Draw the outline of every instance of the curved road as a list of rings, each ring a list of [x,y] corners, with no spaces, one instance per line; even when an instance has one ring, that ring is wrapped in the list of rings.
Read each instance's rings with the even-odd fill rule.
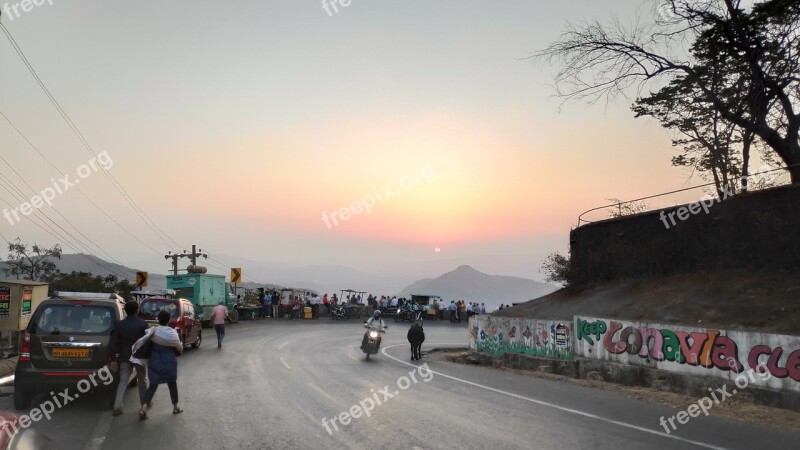
[[[204,330],[207,339],[199,350],[188,350],[179,360],[179,390],[185,413],[173,417],[166,385],[159,388],[148,421],[140,422],[136,415],[136,388],[128,389],[124,415],[114,418],[96,401],[84,399],[57,412],[53,419],[35,426],[58,440],[59,448],[127,450],[153,448],[246,449],[295,448],[479,449],[666,448],[794,448],[799,435],[712,418],[698,417],[668,435],[659,424],[659,417],[677,414],[672,408],[576,385],[434,360],[421,368],[411,362],[405,335],[409,325],[391,323],[383,342],[383,353],[366,362],[358,347],[363,332],[361,321],[337,322],[326,320],[296,322],[270,319],[228,326],[224,348],[218,351],[211,330]],[[426,324],[426,347],[465,346],[467,328],[446,323]],[[360,405],[371,410],[368,417],[354,407]],[[3,398],[0,408],[9,409],[10,399]],[[352,409],[354,420],[339,416]]]

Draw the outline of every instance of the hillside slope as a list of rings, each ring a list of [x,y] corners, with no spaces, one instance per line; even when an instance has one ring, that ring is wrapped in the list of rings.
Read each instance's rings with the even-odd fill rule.
[[[747,329],[788,334],[800,334],[800,274],[794,273],[775,274],[771,273],[730,272],[681,275],[651,279],[626,280],[601,284],[579,291],[561,290],[537,299],[532,300],[493,314],[502,317],[526,317],[544,319],[566,320],[578,315],[661,323],[675,323],[705,327],[715,327],[735,329]]]

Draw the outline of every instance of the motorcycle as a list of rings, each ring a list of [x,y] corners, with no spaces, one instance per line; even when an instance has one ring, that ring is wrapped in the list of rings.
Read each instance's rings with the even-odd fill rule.
[[[380,334],[386,332],[378,328],[369,328],[365,323],[365,328],[368,328],[367,334],[367,338],[366,342],[362,348],[362,350],[366,355],[366,360],[368,361],[371,354],[377,354],[379,350],[380,346]]]
[[[407,321],[411,323],[421,320],[421,311],[410,311],[406,309],[402,309],[397,311],[397,312],[394,316],[394,321],[396,322]]]
[[[347,310],[347,309],[342,306],[338,306],[333,310],[332,315],[332,319],[337,320],[348,320],[350,319],[350,315]]]

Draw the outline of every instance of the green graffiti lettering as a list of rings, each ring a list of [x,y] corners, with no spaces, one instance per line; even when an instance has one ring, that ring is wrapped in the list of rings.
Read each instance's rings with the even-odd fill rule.
[[[684,365],[685,361],[685,358],[681,351],[680,341],[677,335],[670,330],[662,329],[660,331],[663,337],[663,341],[662,350],[667,361],[674,361]]]
[[[607,331],[607,326],[605,322],[600,320],[594,322],[590,322],[577,318],[577,340],[584,340],[591,345],[594,345],[594,341],[599,340],[601,335]]]

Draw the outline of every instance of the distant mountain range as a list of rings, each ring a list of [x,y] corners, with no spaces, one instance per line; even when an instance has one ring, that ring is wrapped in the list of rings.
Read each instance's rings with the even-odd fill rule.
[[[483,302],[492,308],[505,304],[530,300],[556,291],[556,286],[520,277],[489,275],[465,265],[438,277],[421,279],[402,289],[410,280],[402,277],[367,273],[347,266],[325,265],[290,267],[277,267],[273,264],[258,266],[253,263],[253,267],[244,267],[245,279],[268,281],[267,287],[291,287],[331,294],[344,289],[352,289],[378,295],[390,295],[396,292],[399,297],[408,297],[412,294],[437,295],[447,300],[462,300]],[[104,276],[111,274],[134,281],[136,269],[105,261],[93,255],[77,254],[63,254],[60,260],[54,261],[61,272],[68,273],[75,271]],[[164,274],[150,272],[148,278],[148,289],[166,288],[166,278]],[[243,287],[252,288],[262,286],[251,281],[238,285]],[[0,279],[7,277],[0,271]],[[5,267],[4,263],[0,261],[0,268]],[[219,273],[215,269],[209,273]]]
[[[444,274],[434,279],[422,279],[415,282],[401,291],[397,296],[402,297],[409,297],[413,294],[430,295],[438,295],[447,301],[454,300],[462,300],[486,303],[487,308],[494,308],[502,304],[518,303],[541,297],[557,290],[557,286],[524,278],[486,274],[466,265],[462,265],[455,270]]]

